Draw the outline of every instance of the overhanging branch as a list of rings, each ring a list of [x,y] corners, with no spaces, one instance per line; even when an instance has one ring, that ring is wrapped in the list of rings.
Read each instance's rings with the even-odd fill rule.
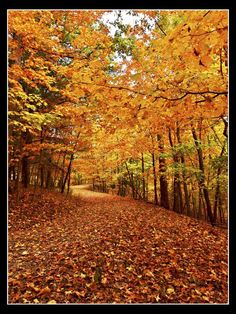
[[[126,90],[132,92],[132,93],[154,98],[154,101],[158,99],[163,99],[171,101],[175,101],[180,100],[184,98],[189,95],[204,95],[211,94],[215,95],[212,97],[214,98],[221,95],[228,95],[228,91],[188,91],[184,92],[181,96],[173,98],[170,98],[162,95],[154,96],[151,94],[150,94],[132,89],[132,88],[121,86],[115,86],[109,85],[97,84],[93,82],[83,82],[81,81],[76,83],[80,84],[91,85],[92,85],[105,88],[115,89],[122,90]]]

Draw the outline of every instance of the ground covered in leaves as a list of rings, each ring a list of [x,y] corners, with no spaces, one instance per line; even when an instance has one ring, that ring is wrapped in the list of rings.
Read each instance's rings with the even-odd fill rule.
[[[97,193],[76,187],[74,191],[76,197],[66,197],[59,194],[44,192],[35,196],[31,190],[27,191],[17,204],[10,198],[9,214],[8,255],[8,265],[9,303],[173,303],[228,303],[227,262],[228,258],[227,245],[227,231],[212,227],[207,224],[143,202],[106,194]]]

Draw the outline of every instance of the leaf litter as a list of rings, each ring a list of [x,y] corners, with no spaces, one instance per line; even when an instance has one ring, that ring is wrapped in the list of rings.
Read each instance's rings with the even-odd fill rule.
[[[81,190],[77,196],[66,197],[58,193],[45,191],[32,199],[32,191],[26,191],[18,204],[9,199],[8,267],[9,303],[45,303],[49,304],[64,303],[228,303],[228,270],[227,231],[208,224],[144,202],[121,197]]]

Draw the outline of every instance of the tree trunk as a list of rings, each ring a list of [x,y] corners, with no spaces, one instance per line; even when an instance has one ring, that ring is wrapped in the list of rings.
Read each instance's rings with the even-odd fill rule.
[[[23,156],[22,161],[22,182],[24,187],[27,188],[29,184],[29,161],[28,156]],[[27,132],[22,133],[22,137],[23,141],[22,145],[24,146],[24,144],[28,144],[32,143],[32,136],[28,130],[25,131]]]
[[[129,179],[130,184],[129,184],[131,188],[132,192],[132,197],[135,198],[134,186],[133,173],[130,172],[126,161],[125,164],[125,165]]]
[[[44,182],[44,167],[41,163],[40,168],[40,187],[43,188]]]
[[[202,188],[206,204],[206,206],[208,217],[212,226],[215,226],[215,222],[216,223],[213,215],[210,201],[209,196],[208,190],[205,184],[205,177],[204,166],[202,150],[200,142],[198,139],[196,132],[193,126],[192,127],[192,133],[197,151],[199,163],[199,168],[201,171],[201,173],[199,181],[200,185]]]
[[[201,202],[202,198],[202,193],[201,188],[199,188],[198,203],[198,207],[197,218],[200,219],[202,218],[202,200]]]
[[[155,158],[155,154],[153,151],[152,156],[152,160],[153,172],[153,176],[154,192],[154,204],[157,205],[158,205],[157,187],[157,183],[156,170]]]
[[[183,153],[180,154],[180,159],[183,166],[183,169],[182,174],[183,180],[184,194],[186,209],[186,213],[189,217],[191,211],[190,209],[190,205],[188,189],[186,181],[186,176],[185,163],[185,159]],[[176,133],[178,144],[182,144],[180,136],[180,129],[177,125]]]
[[[69,163],[67,170],[66,175],[63,182],[61,189],[61,193],[64,193],[64,191],[68,177],[69,177],[69,172],[70,174],[72,162],[74,157],[74,153],[72,154],[71,155]]]
[[[65,164],[66,152],[63,157],[62,166],[61,178],[59,180],[59,184],[58,182],[59,188],[63,189],[62,188],[64,180],[65,171],[64,167],[65,169]]]
[[[217,170],[216,184],[215,197],[214,202],[214,206],[213,213],[215,222],[216,222],[218,217],[217,218],[217,213],[218,205],[220,202],[220,176],[221,170],[220,166]],[[220,156],[221,157],[223,156],[225,148],[225,141],[221,151]]]
[[[69,194],[70,188],[70,184],[71,172],[71,168],[70,168],[67,182],[67,196]]]
[[[168,188],[168,184],[166,178],[166,164],[165,159],[162,155],[164,152],[164,144],[163,140],[159,134],[157,137],[157,139],[159,143],[159,150],[160,154],[159,159],[159,163],[160,181],[160,205],[167,209],[169,209],[169,203]]]
[[[22,182],[24,187],[26,188],[28,187],[29,179],[29,166],[28,157],[26,156],[25,155],[22,159]]]
[[[174,185],[173,198],[174,196],[173,205],[173,211],[180,213],[184,212],[183,211],[183,205],[182,194],[180,178],[179,172],[175,170],[174,177]],[[176,153],[173,151],[173,160],[176,165],[179,161],[179,159]],[[171,130],[169,127],[169,141],[172,148],[173,149],[173,143],[171,135]]]
[[[144,171],[145,173],[144,161],[143,152],[141,155],[141,167],[142,171],[141,169],[142,173],[142,197],[145,201],[146,197],[146,193],[145,184]]]
[[[224,123],[224,129],[223,134],[227,139],[228,137],[228,121],[226,117],[222,117],[222,119]]]
[[[47,168],[46,171],[47,169],[46,185],[46,189],[50,189],[53,185],[52,175],[51,164],[51,157],[48,158]]]
[[[135,200],[137,197],[138,195],[141,199],[141,196],[137,188],[134,183],[133,172],[130,172],[129,167],[128,169],[128,164],[125,162],[126,169],[129,177],[129,180],[130,184],[129,184],[132,190],[132,196]]]
[[[74,157],[74,152],[76,151],[77,143],[76,141],[73,148],[73,153],[71,155],[69,163],[67,170],[67,172],[64,180],[62,184],[61,193],[64,193],[64,191],[66,184],[68,178],[69,178],[71,170],[72,164]],[[76,139],[77,141],[80,135],[80,132],[78,132]]]

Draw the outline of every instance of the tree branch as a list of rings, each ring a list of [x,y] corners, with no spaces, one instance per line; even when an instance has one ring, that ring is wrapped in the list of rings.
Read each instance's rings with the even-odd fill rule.
[[[91,82],[83,82],[81,81],[76,83],[80,84],[93,85],[95,86],[107,88],[122,90],[126,90],[136,94],[138,94],[149,97],[154,97],[154,101],[158,99],[163,99],[171,101],[175,101],[180,100],[184,98],[188,95],[199,95],[210,94],[214,94],[213,98],[214,98],[220,95],[227,95],[228,93],[228,91],[185,91],[186,92],[182,95],[178,97],[174,98],[169,98],[165,96],[161,95],[157,96],[152,96],[154,95],[150,94],[132,89],[128,87],[120,86],[116,86],[108,85],[98,84]],[[165,89],[164,93],[166,91]]]

